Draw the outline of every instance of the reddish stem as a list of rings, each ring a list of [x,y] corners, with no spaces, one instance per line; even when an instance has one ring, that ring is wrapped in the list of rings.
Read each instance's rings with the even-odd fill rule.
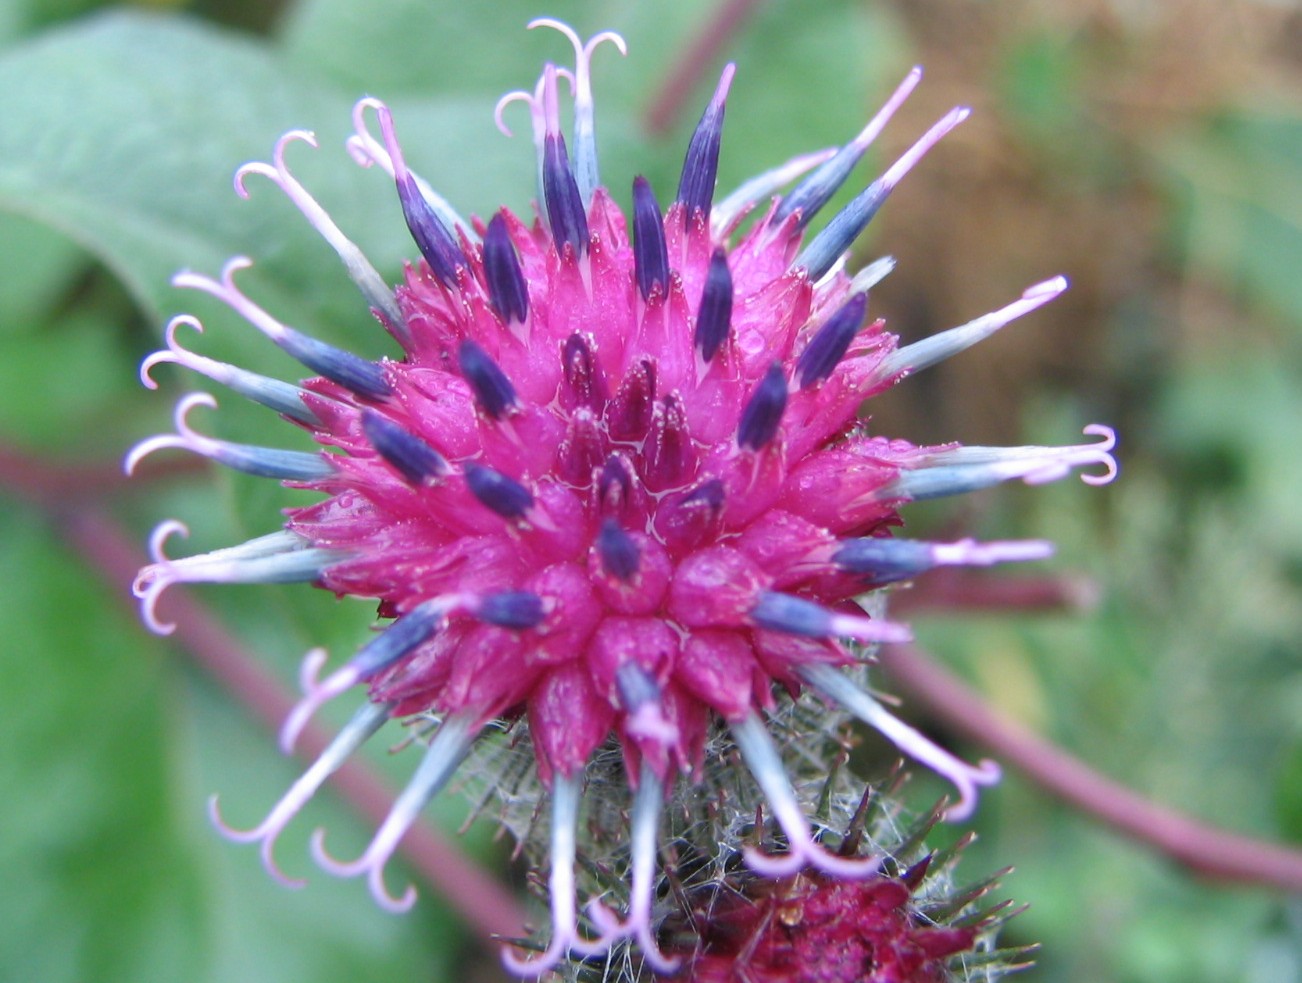
[[[939,663],[914,646],[887,645],[878,653],[882,666],[906,695],[944,720],[946,725],[1018,768],[1042,788],[1124,834],[1149,845],[1191,869],[1214,878],[1271,885],[1293,892],[1302,891],[1302,851],[1216,828],[1149,801],[1128,788],[1112,780],[998,712]]]
[[[292,694],[245,652],[242,645],[182,591],[173,591],[166,601],[167,619],[176,622],[175,640],[274,735],[295,703]],[[399,848],[407,860],[484,939],[522,936],[525,915],[512,893],[466,858],[453,844],[427,825],[413,825]],[[128,584],[145,560],[111,521],[97,510],[83,508],[63,524],[65,535],[107,582],[116,587]],[[393,791],[360,761],[350,761],[342,766],[331,780],[342,797],[359,813],[378,825],[384,818],[394,798]],[[323,729],[309,724],[299,740],[299,753],[309,759],[319,754],[331,739]]]
[[[651,135],[660,135],[666,132],[677,120],[691,94],[709,68],[716,63],[720,53],[730,38],[737,33],[763,0],[724,0],[715,13],[665,76],[665,80],[644,114],[644,123]]]

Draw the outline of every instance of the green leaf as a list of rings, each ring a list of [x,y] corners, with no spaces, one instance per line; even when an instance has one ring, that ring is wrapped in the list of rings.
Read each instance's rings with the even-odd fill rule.
[[[347,125],[349,101],[277,65],[272,51],[260,43],[206,29],[180,19],[116,13],[95,18],[46,35],[0,57],[0,85],[12,106],[0,135],[0,207],[51,226],[104,262],[126,285],[154,320],[183,303],[169,285],[172,273],[182,265],[215,275],[229,256],[247,251],[261,261],[242,281],[247,291],[274,311],[286,306],[302,328],[317,332],[326,323],[369,322],[346,278],[316,274],[326,264],[334,275],[338,265],[287,203],[280,209],[238,202],[231,190],[231,175],[239,162],[268,156],[278,134],[289,128],[334,125],[322,143],[337,148]],[[356,175],[340,152],[336,167],[323,172]],[[275,189],[253,188],[260,199]],[[310,174],[312,151],[302,151]]]
[[[208,938],[200,904],[200,868],[177,816],[172,791],[174,776],[169,737],[169,674],[162,672],[158,648],[143,641],[105,591],[87,580],[82,564],[55,545],[39,520],[11,504],[0,516],[0,536],[5,543],[6,588],[0,595],[0,663],[7,683],[0,690],[0,793],[5,803],[5,835],[0,840],[0,864],[5,871],[5,889],[0,894],[0,978],[77,983],[200,978]]]
[[[1253,108],[1250,113],[1230,112],[1188,130],[1157,149],[1160,173],[1180,207],[1176,232],[1180,249],[1194,268],[1211,275],[1228,288],[1271,307],[1293,324],[1302,323],[1302,279],[1296,275],[1302,264],[1302,125],[1295,108]]]

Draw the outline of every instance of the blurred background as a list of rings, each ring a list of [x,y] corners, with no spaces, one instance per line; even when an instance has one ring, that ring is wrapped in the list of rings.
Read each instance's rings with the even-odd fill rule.
[[[230,174],[292,126],[316,130],[322,149],[293,148],[290,165],[391,280],[413,251],[384,176],[358,170],[342,151],[353,100],[369,92],[393,106],[409,161],[465,213],[529,207],[534,164],[523,110],[509,141],[491,123],[499,94],[532,84],[542,60],[570,58],[562,38],[522,28],[540,14],[626,35],[628,59],[603,48],[595,64],[602,171],[622,198],[635,173],[672,189],[685,140],[725,58],[737,60],[719,179],[723,190],[797,152],[846,140],[915,62],[928,74],[852,183],[859,184],[957,102],[976,112],[903,182],[864,241],[863,260],[890,253],[900,265],[873,294],[873,310],[907,341],[967,321],[1060,272],[1074,283],[1063,299],[872,404],[873,428],[918,442],[1073,443],[1084,424],[1106,421],[1121,432],[1122,477],[1110,487],[1020,487],[909,513],[916,529],[1055,539],[1060,553],[1040,574],[1064,585],[1061,609],[950,614],[915,605],[918,637],[1002,711],[1154,800],[1229,829],[1302,846],[1302,8],[1286,0],[777,0],[746,4],[682,110],[661,128],[648,115],[717,8],[695,0],[463,4],[446,0],[219,0],[123,4],[78,0],[0,0],[0,778],[0,979],[33,983],[497,979],[495,960],[426,884],[415,912],[398,918],[378,912],[361,883],[329,879],[306,858],[307,831],[322,823],[340,855],[364,845],[369,825],[326,794],[281,842],[283,865],[311,887],[289,893],[263,875],[254,849],[225,843],[208,826],[203,801],[215,790],[231,823],[251,826],[296,774],[254,711],[195,665],[185,647],[146,634],[113,567],[166,516],[190,522],[195,534],[178,552],[213,548],[273,529],[285,493],[160,457],[138,483],[124,484],[118,462],[133,441],[170,429],[171,403],[190,381],[163,367],[163,394],[141,390],[135,369],[174,312],[194,310],[210,329],[194,348],[288,379],[296,368],[226,310],[168,286],[178,267],[214,274],[230,254],[255,256],[244,287],[285,321],[372,356],[389,352],[332,255],[270,183],[251,180],[252,202],[231,194]],[[964,868],[970,880],[1013,864],[1002,894],[1029,904],[1004,939],[1043,945],[1028,981],[1299,982],[1302,978],[1302,903],[1270,889],[1205,882],[1053,800],[1014,771],[984,799]],[[307,647],[351,652],[373,613],[302,588],[212,588],[192,592],[254,659],[288,683]],[[241,440],[266,432],[266,419],[228,399],[198,425]],[[506,870],[506,848],[478,829],[458,843],[492,870]],[[413,759],[380,752],[372,766],[399,782]],[[454,830],[467,808],[448,796],[431,818]],[[944,737],[948,722],[915,714],[917,723]],[[918,781],[920,804],[941,790]]]

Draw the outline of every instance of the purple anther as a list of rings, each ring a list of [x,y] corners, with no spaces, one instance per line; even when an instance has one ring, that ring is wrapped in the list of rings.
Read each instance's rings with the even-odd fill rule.
[[[633,236],[635,273],[640,292],[644,300],[648,299],[654,289],[658,288],[662,296],[666,292],[669,275],[669,268],[662,213],[649,182],[640,176],[633,181]]]
[[[631,581],[637,573],[640,565],[640,550],[637,544],[614,518],[604,519],[596,540],[596,547],[606,573],[626,583]]]
[[[519,520],[532,507],[534,500],[532,494],[522,484],[494,469],[471,462],[465,465],[465,480],[470,491],[480,503],[506,520]]]
[[[367,439],[382,458],[403,476],[408,483],[414,486],[420,486],[447,474],[449,470],[446,460],[425,441],[383,415],[371,409],[364,409],[362,413],[362,427]]]
[[[940,139],[970,116],[970,108],[956,107],[935,124],[881,176],[843,208],[798,256],[795,265],[806,269],[811,279],[816,281],[822,278],[850,248],[903,177]]]
[[[501,369],[480,345],[469,339],[461,341],[458,351],[459,363],[462,373],[471,386],[482,410],[495,420],[499,420],[518,406],[518,398],[514,387]]]
[[[510,238],[506,222],[499,211],[489,222],[483,242],[483,262],[490,303],[504,323],[524,322],[528,315],[529,303],[527,284],[514,246]]]
[[[392,116],[387,106],[377,103],[376,107],[384,141],[390,160],[403,214],[413,239],[436,277],[447,286],[455,286],[457,268],[467,266],[467,260],[452,234],[423,194],[416,178],[408,169],[395,133]]]
[[[694,343],[702,358],[707,363],[713,360],[727,338],[730,330],[733,301],[733,283],[727,260],[727,251],[720,246],[713,252],[708,268],[695,328]]]
[[[651,359],[644,358],[637,361],[629,370],[607,407],[606,420],[610,436],[617,440],[637,441],[642,439],[650,429],[654,407],[656,388],[656,377],[655,364]]]
[[[761,591],[749,613],[751,620],[761,627],[789,634],[813,638],[848,637],[867,642],[891,642],[906,641],[911,637],[907,629],[895,623],[835,612],[803,598],[774,591]]]
[[[867,295],[859,292],[828,318],[815,334],[797,361],[795,371],[795,377],[800,389],[807,389],[828,378],[836,368],[864,321],[867,309]]]
[[[588,243],[587,216],[576,180],[570,167],[565,142],[558,129],[558,110],[556,104],[556,71],[554,66],[548,64],[544,76],[544,109],[547,127],[543,148],[542,179],[544,202],[553,239],[559,251],[567,244],[572,248],[576,257],[585,255]]]
[[[648,487],[655,491],[680,486],[691,477],[695,462],[695,454],[682,401],[674,394],[669,394],[654,407],[650,431],[643,445],[643,478]]]
[[[917,85],[922,76],[922,69],[914,66],[882,108],[854,139],[812,173],[778,204],[773,221],[780,222],[795,211],[800,210],[799,226],[804,227],[830,199],[846,180],[871,143],[881,131],[894,113]]]
[[[604,382],[597,365],[592,347],[582,334],[574,333],[563,343],[561,353],[562,370],[565,383],[577,404],[594,408],[605,403],[606,396]]]
[[[735,64],[729,63],[724,69],[717,87],[691,138],[682,169],[676,201],[684,206],[685,221],[689,222],[698,213],[708,218],[711,210],[716,180],[726,97],[735,73]]]
[[[631,466],[621,454],[611,454],[605,462],[598,478],[598,500],[606,511],[617,513],[627,504],[633,493],[633,476]]]
[[[481,621],[501,627],[516,630],[524,630],[537,627],[546,616],[549,607],[542,597],[534,593],[522,591],[506,591],[483,596],[474,611],[475,616]]]
[[[775,437],[786,406],[788,393],[787,384],[781,363],[774,362],[754,391],[742,412],[738,429],[737,439],[740,447],[758,452],[769,444]]]

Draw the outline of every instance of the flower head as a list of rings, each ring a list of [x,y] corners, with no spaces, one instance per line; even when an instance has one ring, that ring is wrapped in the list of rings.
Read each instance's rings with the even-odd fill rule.
[[[856,414],[864,400],[985,337],[1065,290],[1061,276],[1032,287],[1000,310],[905,348],[868,314],[870,288],[891,270],[889,258],[848,274],[848,250],[902,178],[969,111],[953,109],[813,236],[806,231],[922,75],[911,71],[878,115],[846,146],[801,157],[760,175],[716,203],[715,178],[732,66],[728,66],[691,139],[677,190],[666,209],[646,179],[633,179],[631,216],[620,211],[598,176],[589,61],[609,32],[584,43],[566,26],[543,20],[573,41],[574,70],[547,65],[534,91],[506,96],[529,104],[537,153],[538,216],[529,223],[503,209],[486,221],[463,219],[407,166],[388,106],[369,97],[357,104],[350,153],[392,176],[419,259],[392,290],[289,171],[283,154],[307,133],[286,133],[269,163],[245,164],[235,180],[241,194],[252,173],[274,180],[337,251],[379,322],[404,349],[401,360],[372,360],[303,335],[258,305],[234,281],[250,259],[232,259],[218,278],[183,272],[175,282],[221,299],[316,376],[296,387],[189,352],[176,337],[187,316],[169,325],[166,347],[141,369],[176,361],[275,411],[322,446],[318,453],[233,444],[192,430],[187,415],[211,396],[189,395],[177,407],[177,432],[141,442],[127,462],[164,447],[185,447],[233,468],[321,493],[319,503],[291,510],[283,529],[240,546],[173,561],[162,550],[178,523],[164,523],[135,586],[149,625],[166,632],[153,607],[167,585],[187,581],[313,582],[338,594],[375,599],[388,628],[324,677],[325,652],[308,653],[303,698],[282,731],[287,749],[318,706],[360,684],[369,696],[359,713],[258,828],[232,837],[260,841],[269,869],[276,835],[346,756],[391,717],[434,720],[424,760],[362,857],[341,863],[316,839],[317,862],[340,875],[366,875],[380,904],[402,910],[415,894],[390,895],[382,871],[398,840],[495,719],[527,721],[539,777],[550,790],[551,944],[532,961],[507,953],[511,967],[529,976],[632,937],[657,969],[673,964],[657,950],[652,913],[658,831],[666,789],[700,772],[708,735],[726,728],[783,835],[781,851],[747,850],[746,863],[760,875],[875,878],[882,858],[834,854],[815,837],[764,720],[779,691],[810,691],[878,729],[905,753],[949,777],[961,793],[950,818],[965,816],[997,768],[965,765],[889,714],[845,667],[863,664],[872,645],[906,639],[906,628],[865,612],[857,597],[935,566],[1037,559],[1049,554],[1047,543],[922,543],[893,536],[903,504],[1010,481],[1043,482],[1095,464],[1114,474],[1111,430],[1087,427],[1101,442],[1067,447],[928,447],[871,434]],[[574,873],[582,780],[593,753],[612,742],[622,751],[632,801],[628,909],[623,919],[597,902],[588,911],[595,933],[580,931]],[[559,103],[563,84],[574,94],[574,147],[561,136]]]

